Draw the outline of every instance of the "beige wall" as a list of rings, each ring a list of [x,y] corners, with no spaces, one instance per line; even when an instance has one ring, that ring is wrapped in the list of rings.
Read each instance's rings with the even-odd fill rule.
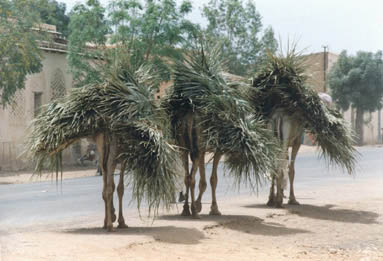
[[[24,90],[20,91],[16,94],[15,105],[9,106],[6,110],[0,109],[0,166],[4,169],[11,169],[15,170],[24,168],[29,163],[22,157],[17,157],[24,149],[23,144],[26,139],[28,126],[34,117],[35,97],[35,93],[42,93],[42,104],[49,103],[56,95],[67,93],[72,87],[73,80],[69,70],[65,52],[52,52],[44,51],[43,68],[41,72],[37,74],[29,75],[26,80],[26,85]],[[67,160],[71,160],[71,150],[64,151],[64,156]]]
[[[379,111],[376,111],[371,113],[367,112],[364,115],[365,124],[363,129],[364,133],[363,140],[363,144],[369,144],[367,145],[377,144],[378,142],[378,117]],[[353,118],[355,119],[355,110],[350,109],[343,113],[343,115],[346,121],[351,122],[352,117]],[[383,120],[383,113],[381,110],[381,116]],[[353,116],[351,115],[354,114]]]

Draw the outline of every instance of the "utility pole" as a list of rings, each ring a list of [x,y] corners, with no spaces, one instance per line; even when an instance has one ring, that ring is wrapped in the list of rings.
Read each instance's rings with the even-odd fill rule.
[[[382,134],[383,130],[381,122],[382,122],[382,120],[381,115],[382,111],[380,108],[378,111],[378,144],[382,144],[383,143],[382,140]]]
[[[328,59],[328,47],[327,45],[323,45],[322,48],[324,49],[323,54],[323,90],[326,94],[327,90],[327,77]]]

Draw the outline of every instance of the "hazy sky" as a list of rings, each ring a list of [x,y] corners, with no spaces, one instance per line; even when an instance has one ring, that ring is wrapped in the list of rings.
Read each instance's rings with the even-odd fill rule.
[[[328,45],[330,52],[338,53],[345,49],[349,52],[354,53],[359,50],[370,51],[383,50],[383,0],[255,0],[256,7],[261,15],[264,27],[270,25],[274,28],[277,38],[281,37],[283,43],[286,43],[288,39],[297,41],[300,49],[306,49],[306,53],[323,51],[322,46]],[[194,9],[192,16],[192,21],[202,21],[199,10],[209,0],[192,0]],[[75,0],[60,0],[66,4],[69,11],[76,2],[86,2]],[[109,0],[101,0],[102,4],[107,4]]]

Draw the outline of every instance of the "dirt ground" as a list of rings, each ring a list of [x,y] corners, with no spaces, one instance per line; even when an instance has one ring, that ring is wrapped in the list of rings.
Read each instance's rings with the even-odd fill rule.
[[[248,195],[219,200],[219,206],[223,216],[208,216],[210,205],[204,203],[201,218],[196,220],[179,216],[183,205],[177,205],[169,212],[165,212],[154,221],[146,218],[141,219],[135,214],[126,212],[125,217],[129,228],[109,233],[100,228],[103,213],[96,217],[84,217],[77,222],[63,223],[53,226],[44,226],[21,230],[16,230],[0,237],[1,252],[0,261],[35,260],[172,260],[327,260],[383,260],[383,177],[378,180],[361,180],[346,185],[334,184],[313,190],[305,189],[295,192],[302,205],[298,206],[287,206],[282,209],[267,208],[264,204],[267,198]]]

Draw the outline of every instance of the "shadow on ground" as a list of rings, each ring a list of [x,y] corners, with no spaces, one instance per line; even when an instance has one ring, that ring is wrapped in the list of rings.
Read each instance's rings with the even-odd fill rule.
[[[253,216],[243,215],[224,215],[220,216],[200,215],[201,219],[193,219],[189,217],[169,215],[165,215],[160,217],[159,219],[173,221],[171,220],[184,221],[213,221],[217,224],[208,225],[203,228],[204,232],[205,231],[222,228],[229,229],[241,232],[255,235],[274,236],[279,236],[295,234],[302,233],[309,233],[311,232],[303,229],[289,228],[281,224],[269,222],[264,222],[264,220]]]
[[[130,236],[138,235],[140,236],[145,235],[153,237],[154,240],[168,243],[179,244],[197,244],[201,242],[199,241],[205,238],[204,233],[196,229],[190,228],[186,228],[171,226],[164,226],[162,227],[130,227],[126,229],[117,229],[113,232],[108,232],[100,227],[94,228],[87,228],[73,229],[65,231],[66,233],[86,235],[86,234],[95,235],[132,235]],[[180,237],[179,235],[185,235],[184,237]]]
[[[371,224],[380,224],[377,220],[379,218],[379,214],[369,211],[358,210],[348,209],[341,208],[335,205],[329,204],[323,206],[319,206],[304,204],[300,205],[284,205],[284,209],[286,209],[290,214],[294,214],[303,217],[309,217],[307,218],[326,220],[340,222],[350,223]],[[244,207],[251,208],[267,208],[274,209],[263,204],[257,204],[253,205],[248,205]]]

